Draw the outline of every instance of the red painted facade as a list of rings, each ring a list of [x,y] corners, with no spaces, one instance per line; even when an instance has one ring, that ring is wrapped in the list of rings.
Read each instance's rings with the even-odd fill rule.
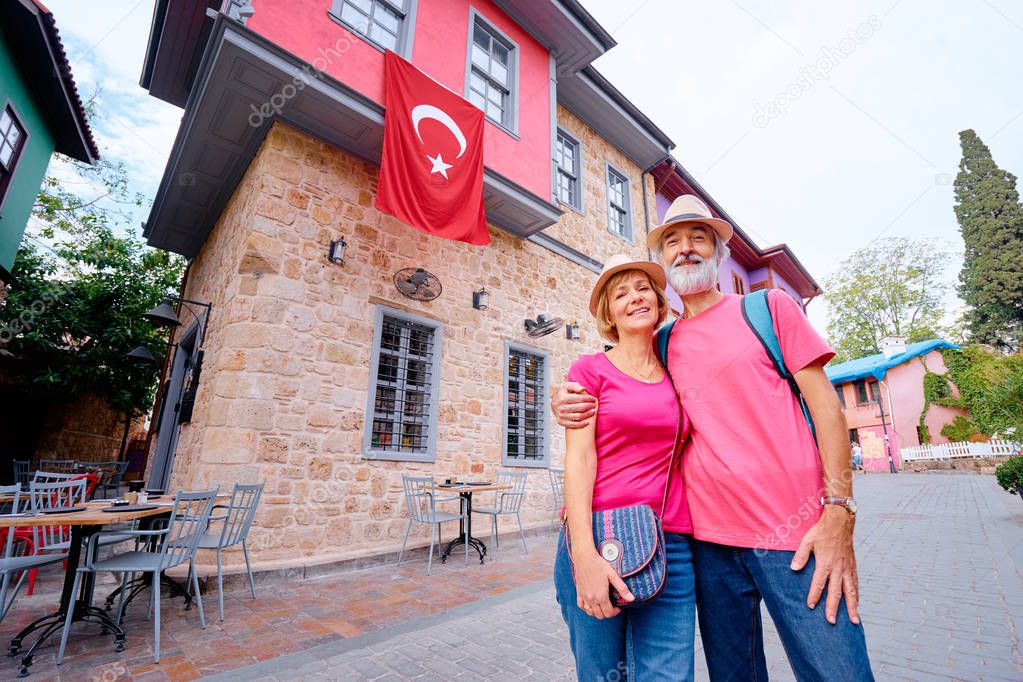
[[[412,29],[412,63],[443,85],[464,96],[471,8],[518,46],[518,138],[488,120],[484,136],[484,162],[486,166],[540,197],[549,199],[551,192],[551,131],[550,64],[548,51],[489,0],[419,0]],[[384,55],[382,51],[329,17],[330,0],[282,3],[277,0],[253,0],[254,14],[246,26],[374,101],[384,105]]]

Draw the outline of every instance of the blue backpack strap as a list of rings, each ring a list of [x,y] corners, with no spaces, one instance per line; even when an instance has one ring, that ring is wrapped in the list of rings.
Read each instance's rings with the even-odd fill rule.
[[[662,326],[656,333],[656,344],[659,357],[666,372],[668,372],[667,350],[671,332],[677,319]]]
[[[742,311],[744,319],[747,324],[761,343],[780,377],[787,382],[791,390],[798,400],[805,419],[815,440],[816,440],[816,429],[808,407],[792,374],[785,364],[780,344],[774,329],[773,319],[769,308],[767,295],[769,290],[763,289],[744,296],[742,302]]]

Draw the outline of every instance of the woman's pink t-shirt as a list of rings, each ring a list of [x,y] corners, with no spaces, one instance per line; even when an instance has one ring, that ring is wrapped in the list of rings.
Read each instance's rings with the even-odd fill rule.
[[[581,356],[569,370],[567,378],[580,384],[599,401],[595,430],[597,465],[591,508],[596,511],[638,504],[648,504],[660,515],[664,494],[667,469],[678,425],[678,419],[682,419],[682,440],[689,434],[689,421],[684,411],[678,414],[672,407],[677,403],[674,390],[667,376],[660,382],[648,384],[629,376],[614,366],[604,353]],[[669,495],[661,523],[665,531],[680,533],[692,533],[692,525],[681,468],[678,461],[671,477]]]

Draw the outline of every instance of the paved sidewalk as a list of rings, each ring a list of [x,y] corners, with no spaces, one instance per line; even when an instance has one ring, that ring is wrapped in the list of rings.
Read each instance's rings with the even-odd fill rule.
[[[904,474],[860,476],[855,484],[862,509],[857,537],[863,597],[862,609],[873,666],[878,680],[1023,680],[1020,636],[1023,620],[1023,500],[1003,493],[990,478],[973,475]],[[347,680],[474,680],[478,679],[569,680],[575,679],[564,626],[554,603],[551,581],[543,581],[435,615],[318,647],[211,678],[215,680],[290,679]],[[768,662],[774,679],[793,679],[773,626],[767,633]],[[706,666],[697,648],[697,678],[706,679]]]

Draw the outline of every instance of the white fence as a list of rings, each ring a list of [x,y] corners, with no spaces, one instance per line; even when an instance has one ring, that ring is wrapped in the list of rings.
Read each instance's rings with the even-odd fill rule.
[[[900,453],[904,461],[937,460],[946,460],[960,458],[990,457],[1016,454],[1023,448],[1023,444],[1014,441],[992,440],[988,442],[975,443],[971,442],[957,442],[935,445],[901,448]]]

